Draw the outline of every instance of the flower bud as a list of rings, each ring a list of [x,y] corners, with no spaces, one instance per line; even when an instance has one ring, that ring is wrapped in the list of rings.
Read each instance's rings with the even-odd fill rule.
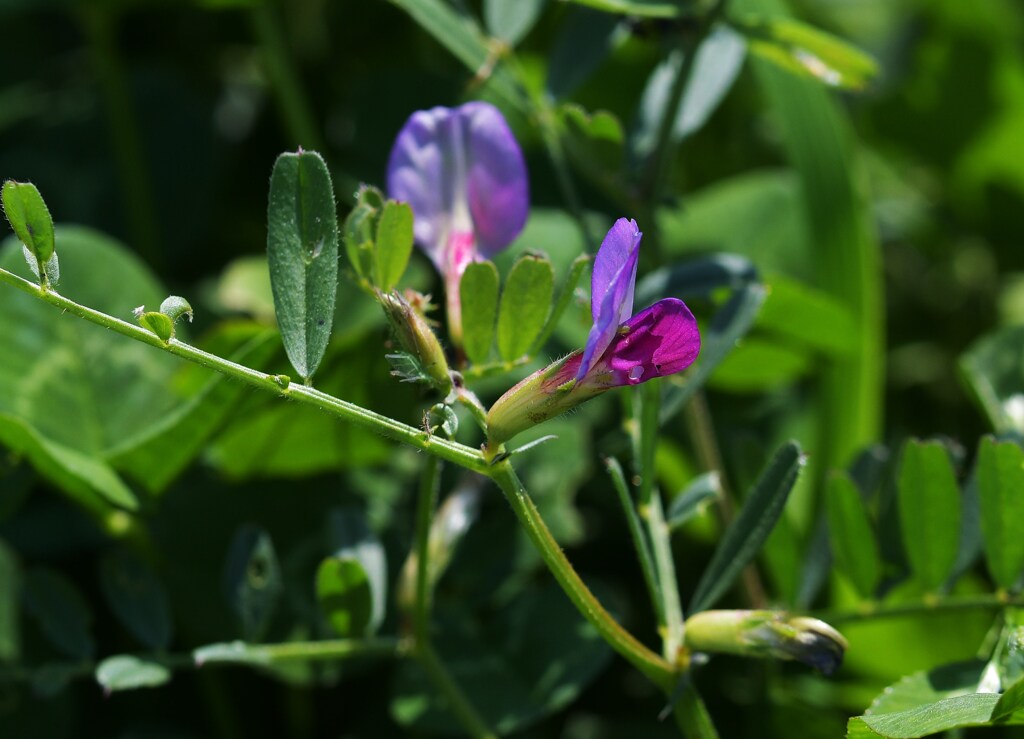
[[[401,346],[417,364],[416,373],[412,374],[403,371],[404,379],[412,381],[419,380],[431,383],[446,397],[452,390],[452,382],[446,357],[437,337],[423,316],[417,311],[396,291],[389,293],[378,293],[378,298]]]
[[[736,610],[701,611],[685,621],[686,646],[695,651],[732,654],[751,657],[795,660],[812,667],[829,676],[839,667],[848,644],[844,637],[827,623],[814,618],[793,616],[784,612]]]

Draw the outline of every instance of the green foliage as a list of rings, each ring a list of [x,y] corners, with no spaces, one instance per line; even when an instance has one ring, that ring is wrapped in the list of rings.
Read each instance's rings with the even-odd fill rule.
[[[374,253],[375,257],[375,283],[384,293],[392,290],[398,283],[405,271],[412,252],[413,244],[413,212],[408,204],[389,201],[383,205],[378,223]]]
[[[166,591],[154,572],[141,561],[123,550],[112,552],[100,560],[99,569],[100,584],[108,606],[126,628],[146,647],[153,650],[166,650],[170,645],[172,633],[172,619]]]
[[[96,668],[95,678],[106,693],[133,689],[158,687],[168,682],[171,678],[171,671],[159,662],[129,655],[116,655],[103,660]]]
[[[525,355],[542,331],[551,308],[553,293],[553,269],[550,261],[545,257],[527,254],[520,258],[509,273],[502,291],[497,323],[497,343],[500,356],[507,361],[513,361]]]
[[[324,560],[317,571],[316,582],[316,593],[321,609],[334,631],[340,636],[360,636],[364,634],[370,622],[373,609],[373,596],[367,573],[358,559],[349,557],[333,557]]]
[[[1024,570],[1024,471],[1024,450],[1014,441],[999,442],[990,437],[984,437],[979,444],[976,477],[981,506],[981,526],[984,548],[989,571],[997,585],[1004,589],[1013,589]]]
[[[36,567],[25,572],[22,593],[23,605],[52,645],[68,656],[82,660],[91,658],[95,651],[95,642],[91,632],[92,615],[87,602],[80,592],[67,578],[52,570]]]
[[[826,509],[831,547],[836,559],[837,568],[847,576],[862,598],[871,598],[878,583],[881,572],[881,563],[876,547],[876,542],[861,493],[847,474],[837,472],[832,475],[826,494]]]
[[[224,567],[223,585],[225,597],[238,618],[245,638],[250,641],[259,641],[268,630],[283,589],[279,562],[270,535],[258,527],[250,524],[240,527],[234,535]]]
[[[2,185],[2,201],[4,213],[14,232],[36,260],[38,264],[46,264],[53,257],[55,250],[55,239],[53,222],[47,207],[35,185],[7,180]]]
[[[308,382],[323,358],[332,330],[337,288],[338,231],[333,188],[327,165],[318,153],[300,151],[295,154],[282,154],[275,163],[271,178],[268,212],[268,230],[267,249],[276,313],[286,352],[297,373]],[[390,257],[384,262],[389,280],[395,267]],[[386,229],[389,239],[398,240],[392,229]]]
[[[498,307],[499,277],[496,267],[489,261],[471,263],[467,266],[460,283],[460,292],[463,314],[463,339],[464,349],[469,359],[475,363],[481,363],[487,361],[494,339]]]

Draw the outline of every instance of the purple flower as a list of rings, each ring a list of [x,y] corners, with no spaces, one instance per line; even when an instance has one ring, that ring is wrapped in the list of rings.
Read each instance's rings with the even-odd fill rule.
[[[522,153],[503,116],[494,106],[483,102],[471,102],[454,109],[439,107],[414,113],[401,130],[392,149],[388,163],[387,184],[389,196],[409,203],[415,213],[414,233],[417,244],[426,252],[444,278],[447,297],[449,324],[454,342],[461,343],[461,307],[459,299],[459,283],[466,266],[472,261],[490,257],[508,246],[522,230],[528,214],[528,180]]]
[[[500,443],[531,426],[553,417],[613,387],[636,384],[682,371],[694,362],[700,350],[701,340],[696,320],[683,301],[675,298],[662,299],[636,315],[632,315],[634,289],[641,234],[634,220],[619,219],[608,232],[598,252],[593,267],[591,307],[594,322],[583,350],[579,350],[528,377],[507,392],[492,407],[488,414],[489,445]]]

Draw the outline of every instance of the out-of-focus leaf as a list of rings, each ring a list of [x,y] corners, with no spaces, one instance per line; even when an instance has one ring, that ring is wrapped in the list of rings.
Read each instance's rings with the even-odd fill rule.
[[[768,295],[757,321],[757,328],[786,339],[794,344],[812,349],[831,357],[846,357],[856,352],[856,327],[848,309],[834,298],[803,283],[780,275],[768,279]]]
[[[872,58],[842,40],[790,18],[748,18],[733,22],[734,27],[747,38],[751,52],[787,71],[814,79],[833,87],[856,90],[864,89],[877,73],[877,66]]]
[[[742,37],[727,26],[717,26],[698,48],[686,89],[675,113],[671,131],[671,139],[678,142],[700,129],[716,109],[731,88],[741,68],[745,55],[745,44]],[[674,51],[651,73],[640,102],[637,127],[632,136],[632,152],[641,161],[651,155],[657,143],[658,131],[675,80],[684,61],[682,51]]]
[[[462,312],[463,343],[466,354],[473,363],[482,363],[487,360],[494,340],[496,319],[498,309],[499,277],[496,267],[489,261],[471,263],[467,266],[460,283],[460,292]]]
[[[895,739],[912,739],[960,728],[989,725],[993,710],[998,702],[1000,696],[995,693],[974,693],[944,699],[899,712],[858,717],[849,720],[847,739],[876,739],[880,737]]]
[[[437,649],[454,679],[488,724],[501,735],[523,728],[571,703],[600,673],[608,661],[611,651],[556,587],[548,587],[519,596],[488,623],[477,626],[453,614],[443,614],[438,620]],[[414,661],[403,661],[394,687],[391,706],[392,715],[401,725],[422,731],[456,733],[461,729],[443,700]]]
[[[273,544],[268,533],[255,525],[247,524],[238,529],[232,541],[225,564],[223,584],[226,598],[240,621],[243,633],[247,641],[258,641],[268,629],[283,588],[280,568]]]
[[[980,498],[982,539],[989,571],[998,586],[1010,590],[1017,582],[1024,568],[1024,450],[1014,441],[1001,442],[986,436],[980,442],[976,473],[976,481]]]
[[[537,21],[548,0],[485,0],[483,9],[486,26],[491,34],[514,46],[527,35]]]
[[[556,99],[561,99],[571,94],[596,71],[614,46],[618,32],[623,26],[621,19],[613,15],[599,12],[583,7],[570,8],[550,49],[546,89]]]
[[[956,558],[959,539],[960,513],[960,495],[954,472],[946,448],[939,441],[923,442],[910,439],[905,445],[901,462],[898,485],[898,500],[903,542],[914,576],[926,590],[934,591],[944,583]]]
[[[750,392],[762,392],[784,386],[810,374],[814,366],[812,357],[804,350],[797,349],[758,337],[747,337],[725,356],[708,380],[708,386],[733,393]]]
[[[866,712],[875,715],[900,712],[947,698],[976,692],[985,667],[985,662],[981,660],[970,660],[941,666],[927,671],[923,670],[906,676],[889,686],[874,699]]]
[[[569,0],[578,4],[588,6],[604,12],[640,17],[657,18],[673,18],[679,15],[680,7],[678,3],[670,2],[663,0]]]
[[[699,582],[686,612],[690,614],[710,608],[731,586],[735,578],[758,553],[781,514],[786,501],[806,460],[798,445],[792,441],[786,443],[773,457],[745,501],[737,517],[725,532],[709,564]]]
[[[961,374],[997,433],[1012,431],[1024,434],[1024,326],[1011,326],[986,335],[973,344],[959,359]]]
[[[337,634],[342,637],[361,636],[365,633],[373,612],[374,599],[367,573],[359,560],[353,557],[330,557],[323,561],[317,571],[316,580],[316,591],[321,610],[328,622]]]
[[[21,650],[21,639],[18,606],[22,575],[19,565],[13,550],[0,538],[0,663],[17,661]]]
[[[322,359],[330,337],[336,300],[338,271],[338,234],[336,208],[330,175],[326,164],[318,153],[300,151],[296,153],[283,153],[275,162],[270,183],[267,251],[277,319],[288,358],[302,379],[308,382]]]
[[[832,550],[838,567],[851,581],[862,598],[869,598],[873,595],[881,570],[880,560],[874,534],[860,493],[848,475],[837,471],[830,479],[826,495],[826,511]]]
[[[413,247],[413,213],[410,204],[388,201],[383,208],[377,227],[377,238],[375,244],[376,284],[384,292],[388,292],[396,286],[404,273],[409,261]]]
[[[103,660],[95,669],[95,678],[106,693],[149,687],[158,687],[170,681],[172,672],[164,665],[156,661],[129,655],[116,655]]]
[[[51,643],[68,656],[78,659],[91,659],[94,653],[95,647],[90,627],[92,617],[85,599],[74,585],[64,576],[51,570],[38,567],[28,570],[24,577],[22,591],[22,602],[27,612],[32,616]]]
[[[551,262],[545,257],[526,254],[515,263],[502,291],[497,327],[497,342],[500,355],[505,361],[513,361],[525,355],[541,332],[551,308],[553,293],[553,271]]]
[[[367,586],[369,600],[364,602],[359,581],[352,567],[346,567],[347,583],[353,588],[353,601],[358,602],[359,608],[349,622],[350,627],[361,633],[373,634],[378,629],[385,616],[388,591],[386,551],[371,528],[363,512],[356,508],[338,508],[330,512],[327,519],[327,535],[333,558],[337,560],[355,560],[363,571]],[[318,576],[318,595],[324,603],[320,589]],[[362,628],[358,629],[358,623],[362,621]],[[367,610],[364,616],[362,608]]]
[[[711,471],[700,475],[688,484],[686,488],[673,498],[666,515],[668,525],[672,529],[682,526],[694,516],[699,514],[711,501],[717,499],[721,492],[721,482],[717,472]]]
[[[620,121],[611,113],[599,110],[589,114],[582,106],[566,102],[558,110],[563,132],[563,140],[566,151],[575,166],[595,182],[608,188],[617,187],[621,178],[625,156],[624,145],[624,135]]]
[[[267,261],[264,256],[245,256],[231,261],[224,269],[213,291],[212,301],[220,308],[233,312],[244,313],[261,322],[272,324],[276,322],[272,292]]]
[[[170,645],[172,630],[170,606],[164,587],[152,570],[135,557],[122,550],[118,550],[105,556],[99,563],[99,578],[103,593],[110,608],[125,627],[144,645],[153,650],[164,650]]]

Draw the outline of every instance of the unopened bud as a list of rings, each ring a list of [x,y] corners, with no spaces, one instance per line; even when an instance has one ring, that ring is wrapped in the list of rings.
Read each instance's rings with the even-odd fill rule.
[[[840,665],[848,645],[846,639],[836,630],[825,622],[809,617],[792,616],[784,612],[740,610],[701,611],[685,621],[686,646],[695,651],[714,653],[727,653],[751,657],[795,660],[812,667],[827,675],[832,674]]]
[[[423,378],[409,377],[405,379],[422,379],[433,384],[445,397],[451,392],[452,382],[446,357],[437,337],[422,314],[413,309],[401,295],[394,291],[390,293],[379,293],[379,300],[402,348],[414,359],[423,375]]]

